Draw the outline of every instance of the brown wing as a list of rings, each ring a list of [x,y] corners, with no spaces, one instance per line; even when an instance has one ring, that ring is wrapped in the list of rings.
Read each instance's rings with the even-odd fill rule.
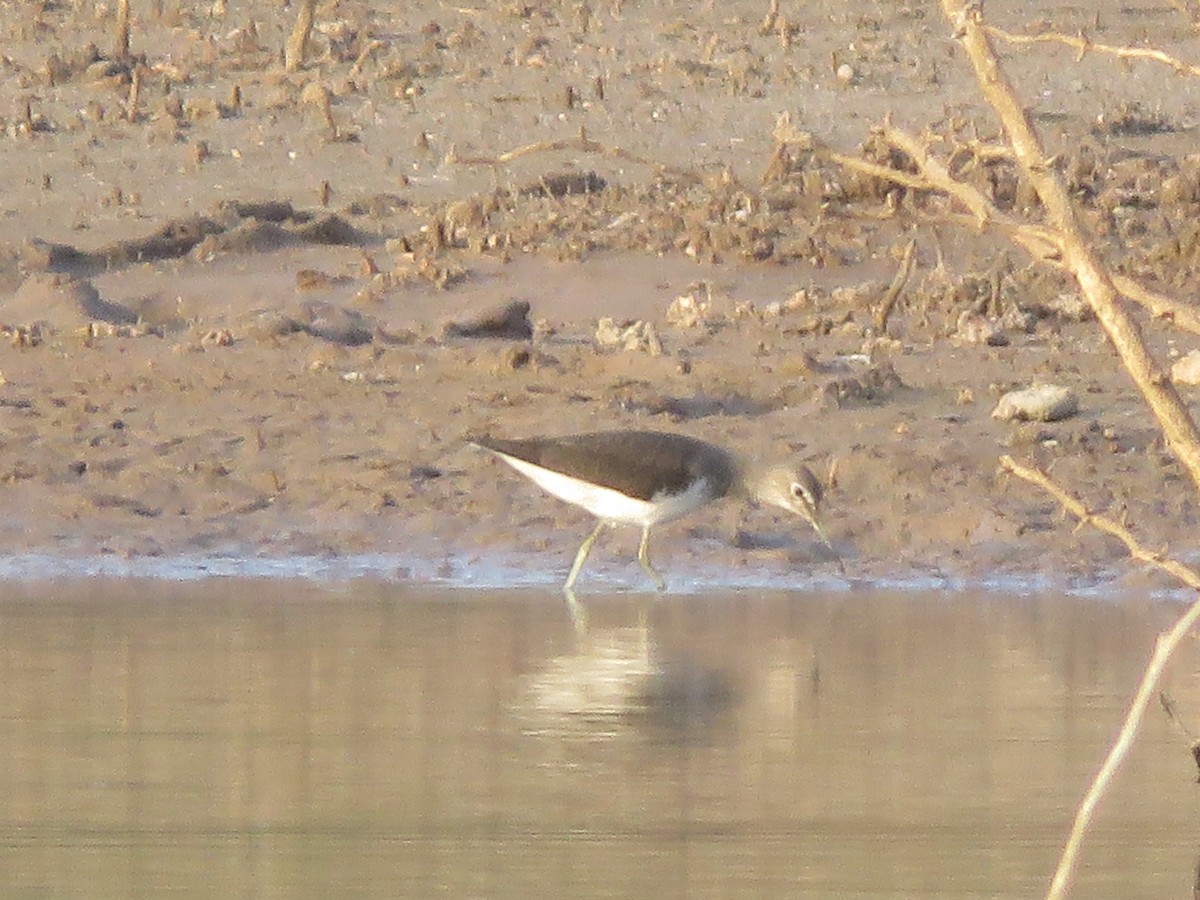
[[[475,443],[487,449],[513,456],[538,466],[592,482],[642,500],[650,500],[657,494],[683,493],[698,477],[707,477],[710,495],[716,498],[729,492],[734,476],[734,465],[729,455],[721,448],[684,435],[649,431],[618,431],[593,433],[544,439],[508,440],[489,437],[474,439]]]

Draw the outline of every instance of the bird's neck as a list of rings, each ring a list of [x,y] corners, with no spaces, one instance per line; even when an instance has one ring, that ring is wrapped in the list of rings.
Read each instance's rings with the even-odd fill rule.
[[[764,468],[758,464],[737,458],[732,458],[732,476],[727,495],[742,500],[755,499],[757,494],[757,485],[761,482],[764,472]]]

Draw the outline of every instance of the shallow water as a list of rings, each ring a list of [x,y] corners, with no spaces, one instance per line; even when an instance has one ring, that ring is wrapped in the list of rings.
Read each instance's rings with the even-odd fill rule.
[[[636,596],[587,598],[589,633],[578,638],[556,594],[415,588],[365,581],[338,584],[217,578],[194,582],[95,580],[0,586],[0,741],[9,762],[0,771],[0,896],[154,896],[171,889],[212,897],[422,896],[481,897],[1029,897],[1043,892],[1076,803],[1113,733],[1157,632],[1179,611],[1173,604],[977,595],[740,593],[650,600]],[[1181,897],[1192,891],[1200,848],[1200,799],[1186,737],[1155,708],[1086,845],[1074,897]],[[1196,650],[1188,647],[1166,684],[1188,724],[1200,721]]]

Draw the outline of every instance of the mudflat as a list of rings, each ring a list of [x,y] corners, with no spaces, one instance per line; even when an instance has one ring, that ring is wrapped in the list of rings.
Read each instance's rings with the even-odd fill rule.
[[[1044,573],[1064,579],[1130,571],[1115,543],[1066,522],[1052,500],[997,471],[1003,452],[1043,465],[1094,508],[1122,518],[1151,546],[1181,546],[1196,533],[1194,494],[1071,283],[995,235],[940,216],[928,198],[842,168],[780,136],[804,132],[845,154],[882,159],[872,128],[887,115],[908,131],[936,130],[945,154],[997,141],[996,129],[937,4],[873,3],[534,3],[320,2],[303,64],[287,71],[282,54],[296,19],[294,3],[133,2],[128,54],[119,46],[116,3],[14,3],[1,23],[4,188],[0,214],[0,552],[127,556],[392,552],[432,560],[523,552],[534,566],[563,566],[586,530],[586,514],[558,503],[463,441],[473,433],[519,436],[626,427],[678,430],[759,455],[798,455],[828,483],[826,526],[855,572]],[[1084,55],[1050,44],[1004,46],[1010,68],[1097,244],[1114,265],[1184,299],[1194,294],[1200,163],[1193,154],[1198,89],[1163,66]],[[816,536],[773,513],[725,506],[662,530],[657,549],[668,572],[682,560],[783,570],[825,565]],[[1195,30],[1170,4],[1127,3],[1053,9],[1024,2],[990,10],[1010,32],[1074,34],[1196,58]],[[1062,385],[1077,397],[1077,413],[1054,422],[993,419],[1001,395],[1038,383]],[[1036,203],[1010,161],[980,153],[957,169],[1005,208],[1037,217]],[[1187,338],[1147,320],[1147,337],[1166,366],[1189,351]]]

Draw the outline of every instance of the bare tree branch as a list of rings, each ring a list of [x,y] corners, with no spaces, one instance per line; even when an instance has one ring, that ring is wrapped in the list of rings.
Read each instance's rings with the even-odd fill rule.
[[[1029,45],[1039,43],[1049,43],[1064,44],[1077,50],[1080,60],[1088,51],[1111,55],[1126,60],[1142,60],[1160,63],[1168,66],[1181,75],[1196,77],[1200,77],[1200,67],[1186,63],[1160,50],[1149,48],[1126,47],[1093,42],[1083,34],[1073,36],[1060,33],[1049,33],[1034,35],[1013,34],[995,26],[985,26],[987,34],[1015,45]]]
[[[1050,222],[1059,232],[1064,265],[1076,279],[1085,298],[1113,344],[1123,364],[1158,419],[1168,445],[1187,471],[1196,488],[1200,492],[1200,433],[1169,378],[1148,351],[1137,324],[1126,309],[1107,269],[1088,245],[1068,193],[1047,160],[1047,156],[1017,94],[1005,74],[982,23],[982,0],[942,0],[942,5],[972,63],[980,88],[998,115],[1019,164],[1044,205]]]

